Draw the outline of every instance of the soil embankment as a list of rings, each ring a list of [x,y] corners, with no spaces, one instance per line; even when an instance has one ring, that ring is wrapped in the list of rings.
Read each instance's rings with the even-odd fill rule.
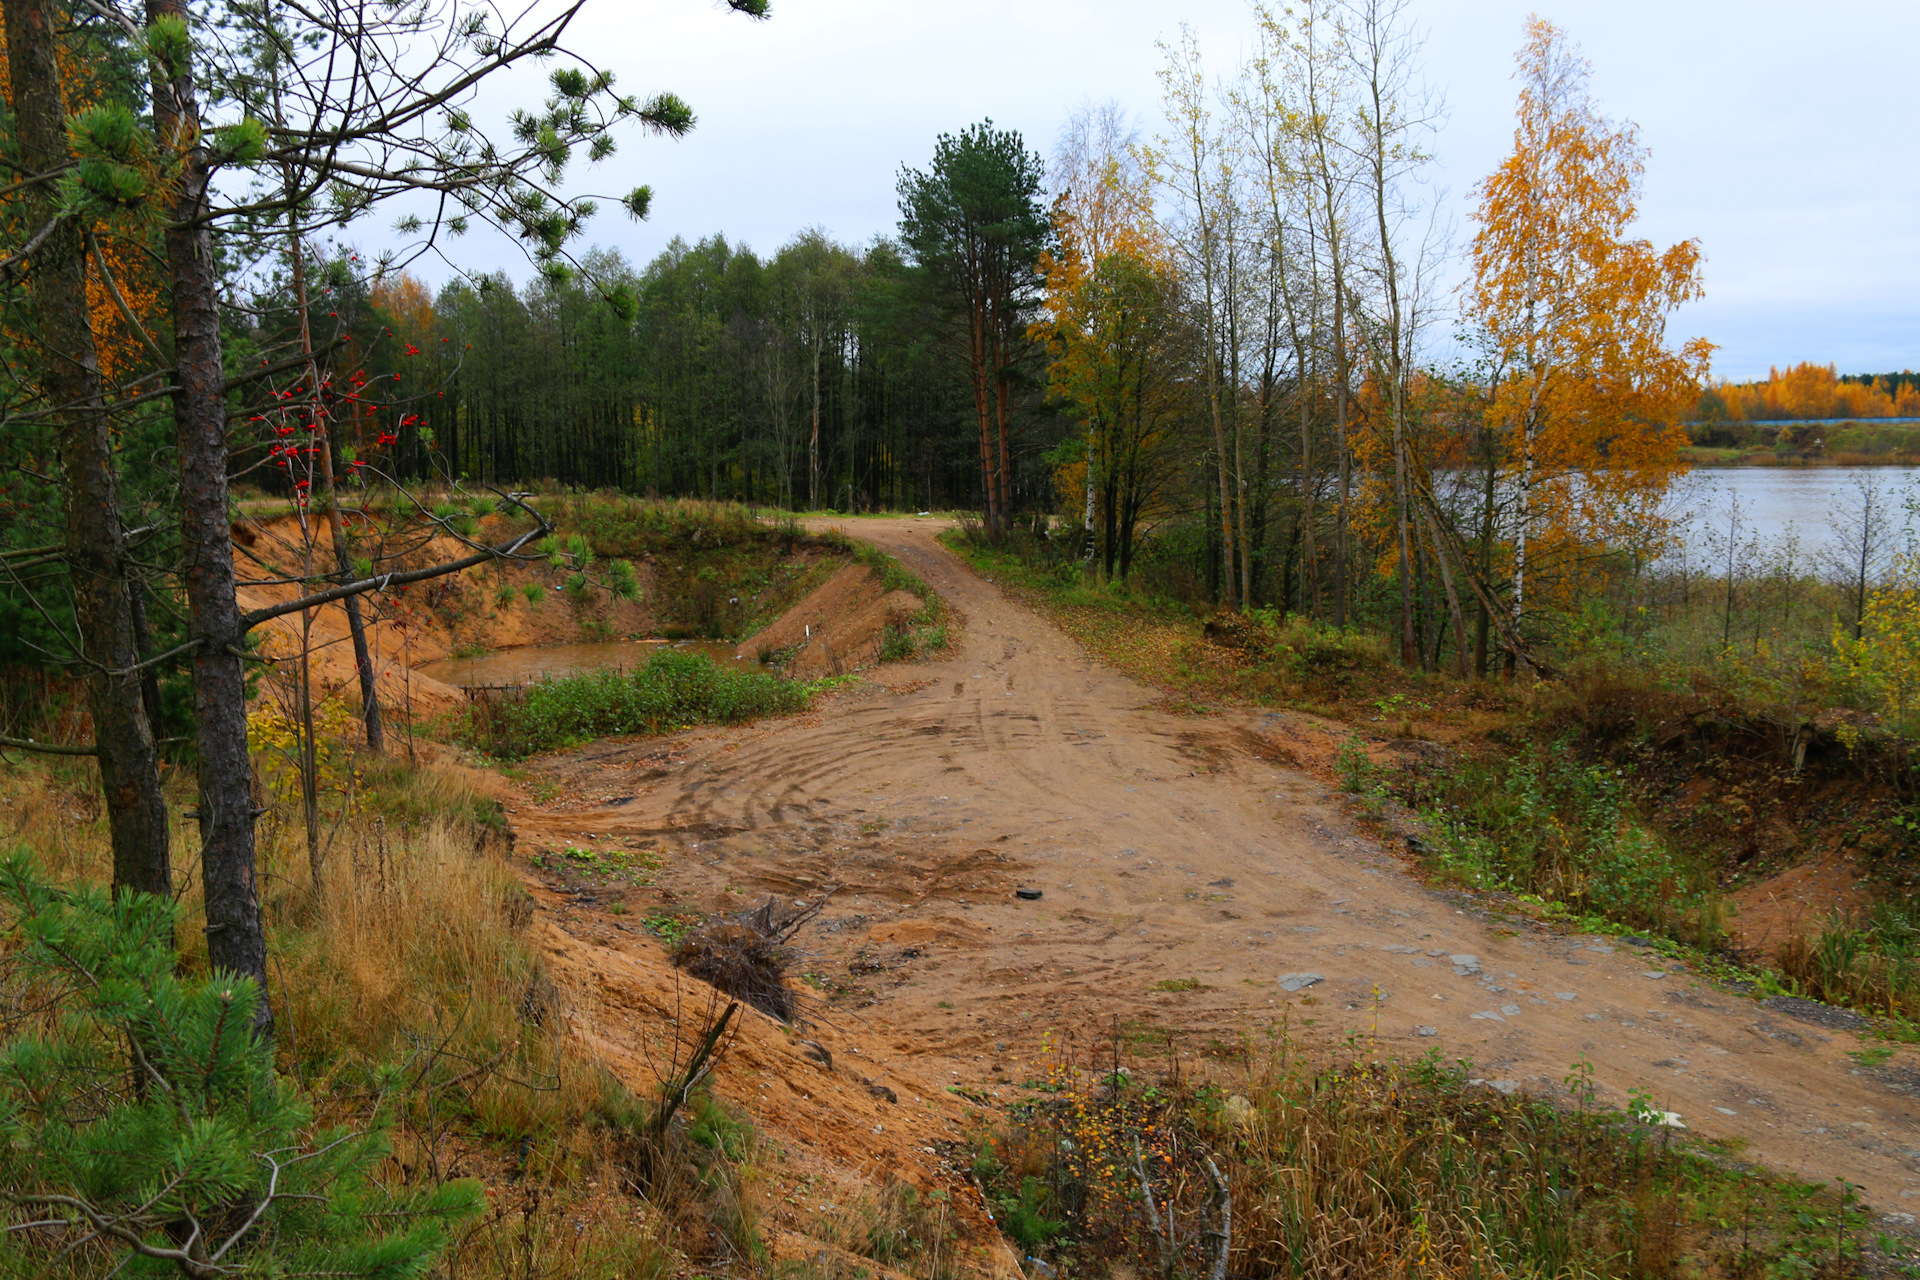
[[[891,1147],[891,1108],[821,1090],[796,1110],[792,1070],[781,1085],[756,1065],[720,1074],[718,1087],[776,1133],[930,1170],[938,1158],[921,1139],[959,1119],[955,1097],[932,1094],[933,1081],[962,1087],[996,1107],[1011,1101],[1050,1037],[1109,1035],[1117,1024],[1166,1030],[1190,1050],[1226,1045],[1282,1016],[1330,1046],[1349,1036],[1382,1055],[1468,1057],[1492,1087],[1559,1093],[1572,1063],[1589,1060],[1603,1099],[1621,1106],[1635,1088],[1700,1132],[1744,1141],[1746,1153],[1785,1173],[1857,1183],[1879,1211],[1906,1210],[1920,1193],[1920,1061],[1909,1048],[1875,1067],[1856,1066],[1846,1014],[1723,990],[1612,939],[1564,935],[1487,913],[1474,899],[1430,890],[1353,822],[1332,788],[1280,762],[1317,731],[1290,714],[1238,711],[1201,718],[1162,710],[1152,691],[1096,663],[1047,622],[962,566],[935,542],[932,523],[900,518],[851,525],[925,579],[967,622],[954,661],[883,669],[798,719],[639,741],[606,742],[534,763],[534,778],[554,799],[514,805],[521,854],[576,844],[653,850],[662,861],[653,885],[567,899],[553,962],[582,987],[611,981],[613,954],[659,971],[662,950],[634,921],[660,911],[732,912],[771,893],[806,896],[840,886],[828,909],[801,937],[816,987],[838,994],[821,1036],[837,1062],[875,1062],[917,1127],[904,1147]],[[617,1036],[619,999],[580,1012],[587,1035]]]
[[[572,576],[539,556],[491,564],[364,597],[368,639],[383,705],[428,718],[467,704],[462,689],[418,669],[456,655],[663,636],[678,639],[740,635],[757,618],[775,618],[770,635],[802,613],[789,605],[798,597],[821,600],[816,612],[833,619],[820,643],[800,648],[807,675],[836,674],[877,660],[888,622],[909,595],[883,592],[870,569],[849,564],[846,548],[778,534],[729,541],[726,528],[708,530],[691,521],[689,535],[656,551],[640,550],[631,561],[638,593],[627,600],[592,582],[583,590],[562,589]],[[296,580],[242,588],[237,594],[243,608],[258,608],[294,598],[309,568],[307,545],[297,518],[241,519],[233,531],[245,578]],[[337,604],[314,610],[309,623],[292,614],[265,623],[263,650],[270,659],[289,660],[308,643],[316,688],[358,702],[358,687],[345,610]],[[395,567],[418,567],[467,555],[472,548],[448,536],[426,537],[416,531]],[[509,521],[490,517],[477,524],[475,537],[496,542],[510,535]],[[323,525],[315,528],[314,565],[330,565],[332,549]],[[775,648],[799,647],[781,638]]]
[[[881,659],[888,628],[903,625],[923,608],[926,601],[906,590],[887,591],[876,573],[865,565],[847,565],[766,628],[739,645],[735,656],[761,660],[776,655],[789,655],[784,664],[793,676],[803,678],[838,675],[873,665]]]

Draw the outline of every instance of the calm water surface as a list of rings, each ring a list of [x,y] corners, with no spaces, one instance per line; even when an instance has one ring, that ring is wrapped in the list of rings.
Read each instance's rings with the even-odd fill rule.
[[[1695,470],[1675,493],[1676,510],[1692,517],[1685,539],[1689,555],[1708,554],[1715,534],[1724,542],[1729,526],[1731,497],[1738,497],[1742,542],[1757,532],[1763,544],[1779,547],[1790,532],[1796,535],[1809,565],[1836,546],[1836,525],[1858,524],[1862,483],[1878,487],[1894,531],[1906,526],[1912,517],[1902,504],[1909,498],[1920,498],[1920,469],[1888,467],[1864,468],[1818,467],[1746,467]]]
[[[550,676],[563,676],[596,669],[633,670],[642,667],[663,648],[704,654],[717,663],[736,663],[733,643],[702,641],[655,641],[588,642],[545,646],[530,646],[496,651],[473,657],[443,659],[421,664],[418,671],[455,686],[522,685]]]

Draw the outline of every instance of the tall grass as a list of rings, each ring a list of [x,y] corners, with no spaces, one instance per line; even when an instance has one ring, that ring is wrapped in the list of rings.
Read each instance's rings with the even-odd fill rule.
[[[299,1083],[323,1123],[387,1125],[394,1156],[386,1176],[412,1185],[477,1174],[492,1188],[485,1216],[465,1228],[435,1273],[462,1280],[579,1276],[594,1280],[644,1280],[685,1272],[689,1256],[731,1255],[753,1240],[743,1156],[702,1146],[697,1127],[648,1140],[649,1103],[613,1078],[571,1030],[559,990],[544,971],[533,900],[505,855],[496,804],[484,795],[485,776],[446,761],[416,769],[396,760],[359,757],[341,770],[319,887],[312,883],[293,788],[271,755],[258,757],[261,794],[271,808],[261,826],[259,880],[269,927],[269,992],[276,1012],[278,1068]],[[0,777],[0,840],[28,845],[55,882],[106,878],[111,867],[91,761],[32,761]],[[188,922],[201,912],[191,823],[175,827],[176,882]],[[205,969],[204,934],[189,926],[178,934],[186,970]],[[694,1108],[709,1130],[728,1116],[718,1103],[699,1095]],[[169,792],[175,811],[191,803],[190,777],[175,775]]]
[[[1835,1004],[1847,1005],[1888,1016],[1912,1019],[1920,1016],[1920,922],[1905,907],[1881,902],[1858,916],[1835,915],[1814,934],[1793,936],[1777,957],[1782,971],[1804,994]]]
[[[549,678],[527,687],[522,697],[478,705],[468,735],[497,757],[512,758],[605,736],[666,733],[693,724],[734,722],[797,711],[806,706],[811,686],[768,672],[723,666],[702,655],[663,649],[638,670],[628,673],[605,670]]]

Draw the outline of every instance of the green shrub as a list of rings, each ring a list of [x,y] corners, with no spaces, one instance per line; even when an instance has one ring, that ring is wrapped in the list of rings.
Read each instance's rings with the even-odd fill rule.
[[[547,679],[528,687],[523,700],[493,705],[481,743],[497,756],[518,756],[603,736],[666,733],[696,723],[730,723],[801,710],[806,704],[809,686],[767,672],[719,666],[705,656],[666,649],[654,655],[645,666],[630,674],[606,670]]]
[[[1895,904],[1881,903],[1860,917],[1834,916],[1814,937],[1797,937],[1783,948],[1778,958],[1783,972],[1804,995],[1891,1016],[1912,1018],[1920,1014],[1920,920]]]
[[[74,1253],[99,1259],[99,1273],[316,1275],[399,1278],[421,1274],[447,1244],[450,1228],[479,1213],[478,1184],[461,1180],[417,1192],[394,1191],[373,1175],[388,1153],[378,1134],[316,1128],[306,1100],[274,1071],[272,1044],[253,1031],[259,994],[249,980],[222,974],[184,978],[175,973],[178,912],[171,901],[142,894],[110,895],[98,885],[60,891],[46,884],[25,856],[0,862],[0,897],[19,917],[14,992],[44,1009],[0,1049],[0,1202],[9,1221],[0,1235],[0,1274],[41,1274],[75,1264]]]
[[[1495,762],[1467,762],[1442,774],[1436,802],[1425,810],[1432,836],[1428,859],[1457,878],[1477,887],[1516,890],[1702,945],[1717,944],[1722,930],[1722,909],[1710,868],[1690,864],[1632,815],[1619,770],[1569,761],[1569,745]]]

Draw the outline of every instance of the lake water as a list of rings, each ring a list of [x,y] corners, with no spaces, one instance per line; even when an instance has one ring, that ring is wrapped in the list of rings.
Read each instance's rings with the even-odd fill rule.
[[[471,657],[442,659],[421,664],[417,670],[435,679],[461,687],[529,684],[547,676],[563,676],[596,669],[637,670],[664,648],[704,654],[717,663],[745,662],[734,657],[734,643],[707,641],[652,641],[591,642],[506,649]]]
[[[1684,538],[1689,558],[1709,555],[1716,536],[1723,546],[1730,524],[1730,501],[1736,497],[1740,505],[1741,542],[1757,533],[1763,546],[1780,547],[1790,532],[1796,535],[1809,567],[1838,547],[1838,527],[1859,526],[1863,484],[1874,486],[1885,506],[1893,541],[1914,518],[1904,503],[1920,497],[1920,468],[1774,467],[1696,469],[1675,489],[1673,511],[1691,517]]]

